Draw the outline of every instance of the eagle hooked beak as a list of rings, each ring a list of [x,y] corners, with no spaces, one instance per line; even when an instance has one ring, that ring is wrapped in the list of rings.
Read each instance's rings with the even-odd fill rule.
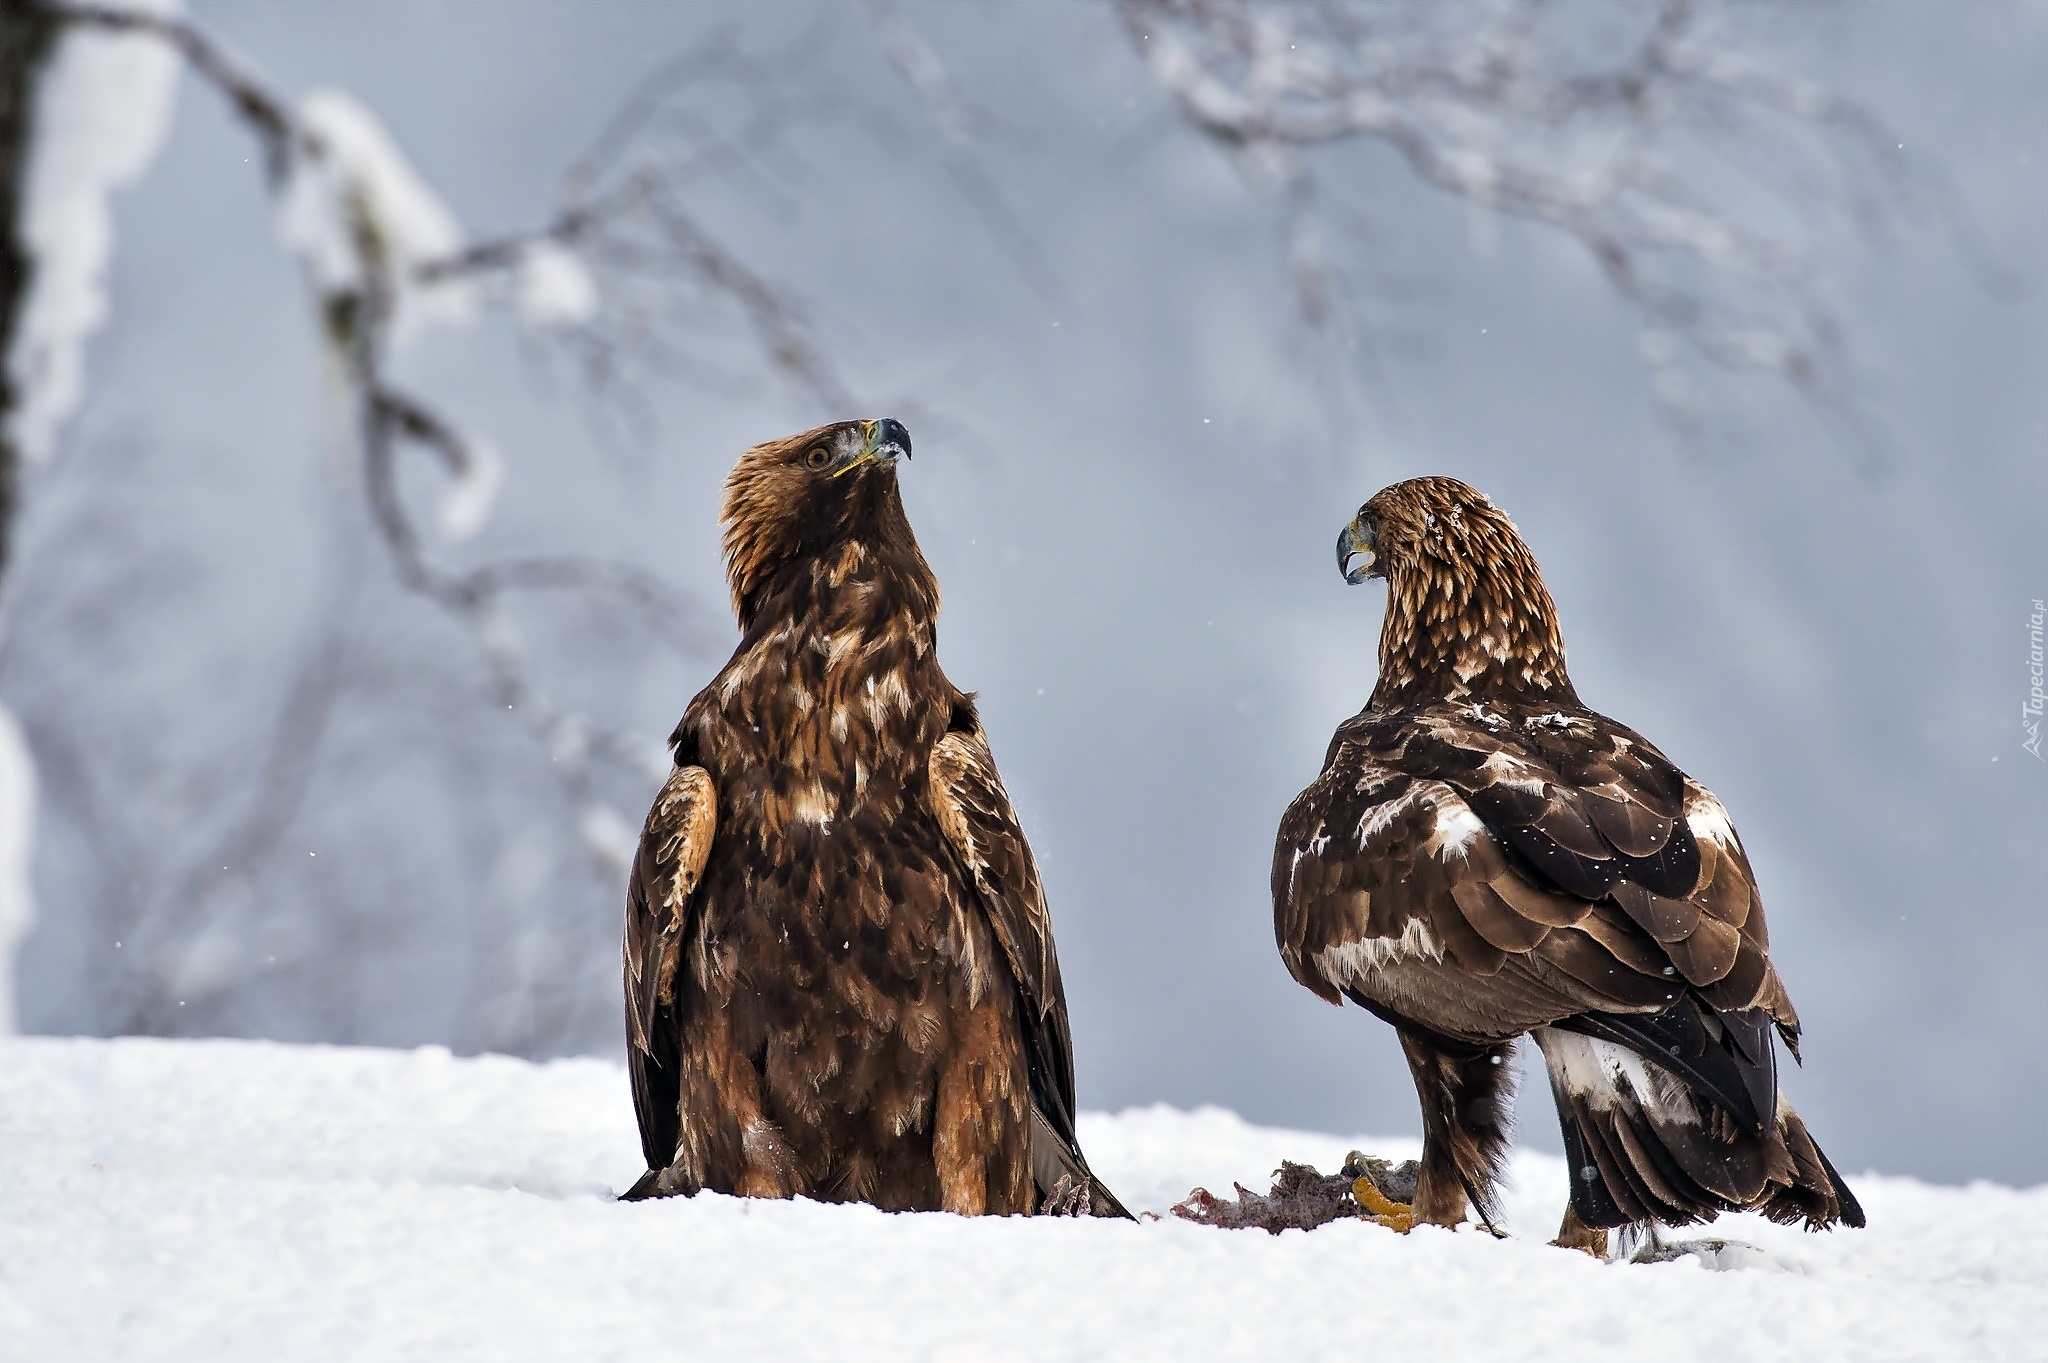
[[[1343,528],[1337,540],[1336,554],[1339,570],[1347,584],[1358,585],[1372,576],[1377,560],[1372,544],[1370,533],[1355,519]],[[1361,560],[1354,568],[1353,559]]]
[[[911,454],[911,440],[906,427],[892,417],[879,420],[862,421],[861,428],[864,445],[859,455],[831,475],[836,478],[870,463],[879,463],[885,466],[893,465],[898,458],[909,458]]]

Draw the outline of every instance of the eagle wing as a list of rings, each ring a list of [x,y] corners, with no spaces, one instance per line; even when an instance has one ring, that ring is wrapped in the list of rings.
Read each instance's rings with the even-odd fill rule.
[[[1092,1214],[1129,1217],[1128,1211],[1092,1176],[1080,1154],[1076,1133],[1072,1044],[1067,1005],[1053,940],[1049,912],[1035,861],[998,773],[982,727],[966,706],[966,727],[952,728],[934,747],[929,760],[930,795],[939,826],[972,883],[979,903],[1017,983],[1034,1113],[1032,1166],[1042,1194],[1061,1188],[1089,1188]]]
[[[1763,915],[1746,854],[1718,802],[1631,730],[1583,709],[1512,715],[1477,706],[1445,704],[1387,714],[1367,711],[1339,729],[1322,773],[1283,817],[1272,874],[1276,935],[1283,958],[1298,981],[1332,1003],[1347,996],[1401,1025],[1457,1042],[1495,1041],[1552,1023],[1602,1036],[1658,1058],[1710,1092],[1750,1125],[1760,1125],[1775,1109],[1775,1071],[1767,1028],[1773,1023],[1795,1048],[1798,1022],[1769,958]]]
[[[628,1062],[643,1151],[650,1171],[662,1171],[673,1161],[680,1133],[680,1026],[676,1005],[676,977],[693,905],[716,830],[716,789],[705,768],[688,764],[673,771],[651,808],[629,876],[623,945]]]

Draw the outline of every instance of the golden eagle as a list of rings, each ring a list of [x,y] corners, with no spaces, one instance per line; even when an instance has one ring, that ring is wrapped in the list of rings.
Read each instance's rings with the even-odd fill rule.
[[[628,1060],[647,1170],[627,1199],[698,1192],[867,1202],[886,1209],[1018,1214],[1049,1210],[1129,1215],[1092,1177],[1075,1141],[1072,1051],[1066,1003],[1039,873],[996,769],[972,696],[953,687],[935,655],[939,587],[916,542],[901,502],[895,465],[912,447],[898,421],[846,421],[748,449],[726,481],[723,517],[726,570],[742,637],[729,662],[693,700],[672,736],[675,767],[651,809],[630,874],[623,947]]]
[[[1604,1253],[1608,1226],[1690,1223],[1740,1208],[1814,1228],[1865,1223],[1856,1199],[1779,1093],[1773,1030],[1797,1059],[1799,1021],[1769,956],[1764,914],[1746,853],[1719,801],[1637,733],[1585,707],[1568,677],[1555,608],[1531,553],[1508,518],[1471,486],[1444,476],[1393,484],[1372,497],[1340,534],[1336,556],[1347,583],[1378,576],[1389,584],[1376,685],[1364,710],[1338,728],[1319,776],[1288,808],[1278,833],[1271,879],[1278,949],[1296,981],[1334,1005],[1348,998],[1396,1027],[1421,1101],[1425,1146],[1412,1207],[1389,1207],[1389,1223],[1459,1224],[1471,1205],[1491,1227],[1507,1144],[1513,1041],[1531,1033],[1545,1058],[1573,1179],[1559,1243]]]

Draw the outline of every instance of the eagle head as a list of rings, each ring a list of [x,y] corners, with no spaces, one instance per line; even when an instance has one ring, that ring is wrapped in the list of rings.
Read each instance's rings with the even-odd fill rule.
[[[750,623],[763,591],[792,565],[822,562],[836,549],[862,557],[872,552],[906,551],[923,567],[900,499],[895,468],[897,460],[912,455],[909,431],[895,418],[835,422],[794,436],[758,444],[744,452],[726,480],[721,518],[727,575],[735,611],[743,627]]]
[[[1551,701],[1577,703],[1566,672],[1555,607],[1533,555],[1508,517],[1472,486],[1449,476],[1425,476],[1390,485],[1369,499],[1337,537],[1337,565],[1348,584],[1379,577],[1389,584],[1388,604],[1382,631],[1376,704],[1485,695],[1527,695]]]

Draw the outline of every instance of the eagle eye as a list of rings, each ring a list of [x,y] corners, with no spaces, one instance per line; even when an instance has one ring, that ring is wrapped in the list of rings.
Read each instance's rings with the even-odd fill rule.
[[[806,467],[814,472],[825,469],[832,461],[833,453],[828,445],[818,445],[810,448],[805,457]]]

